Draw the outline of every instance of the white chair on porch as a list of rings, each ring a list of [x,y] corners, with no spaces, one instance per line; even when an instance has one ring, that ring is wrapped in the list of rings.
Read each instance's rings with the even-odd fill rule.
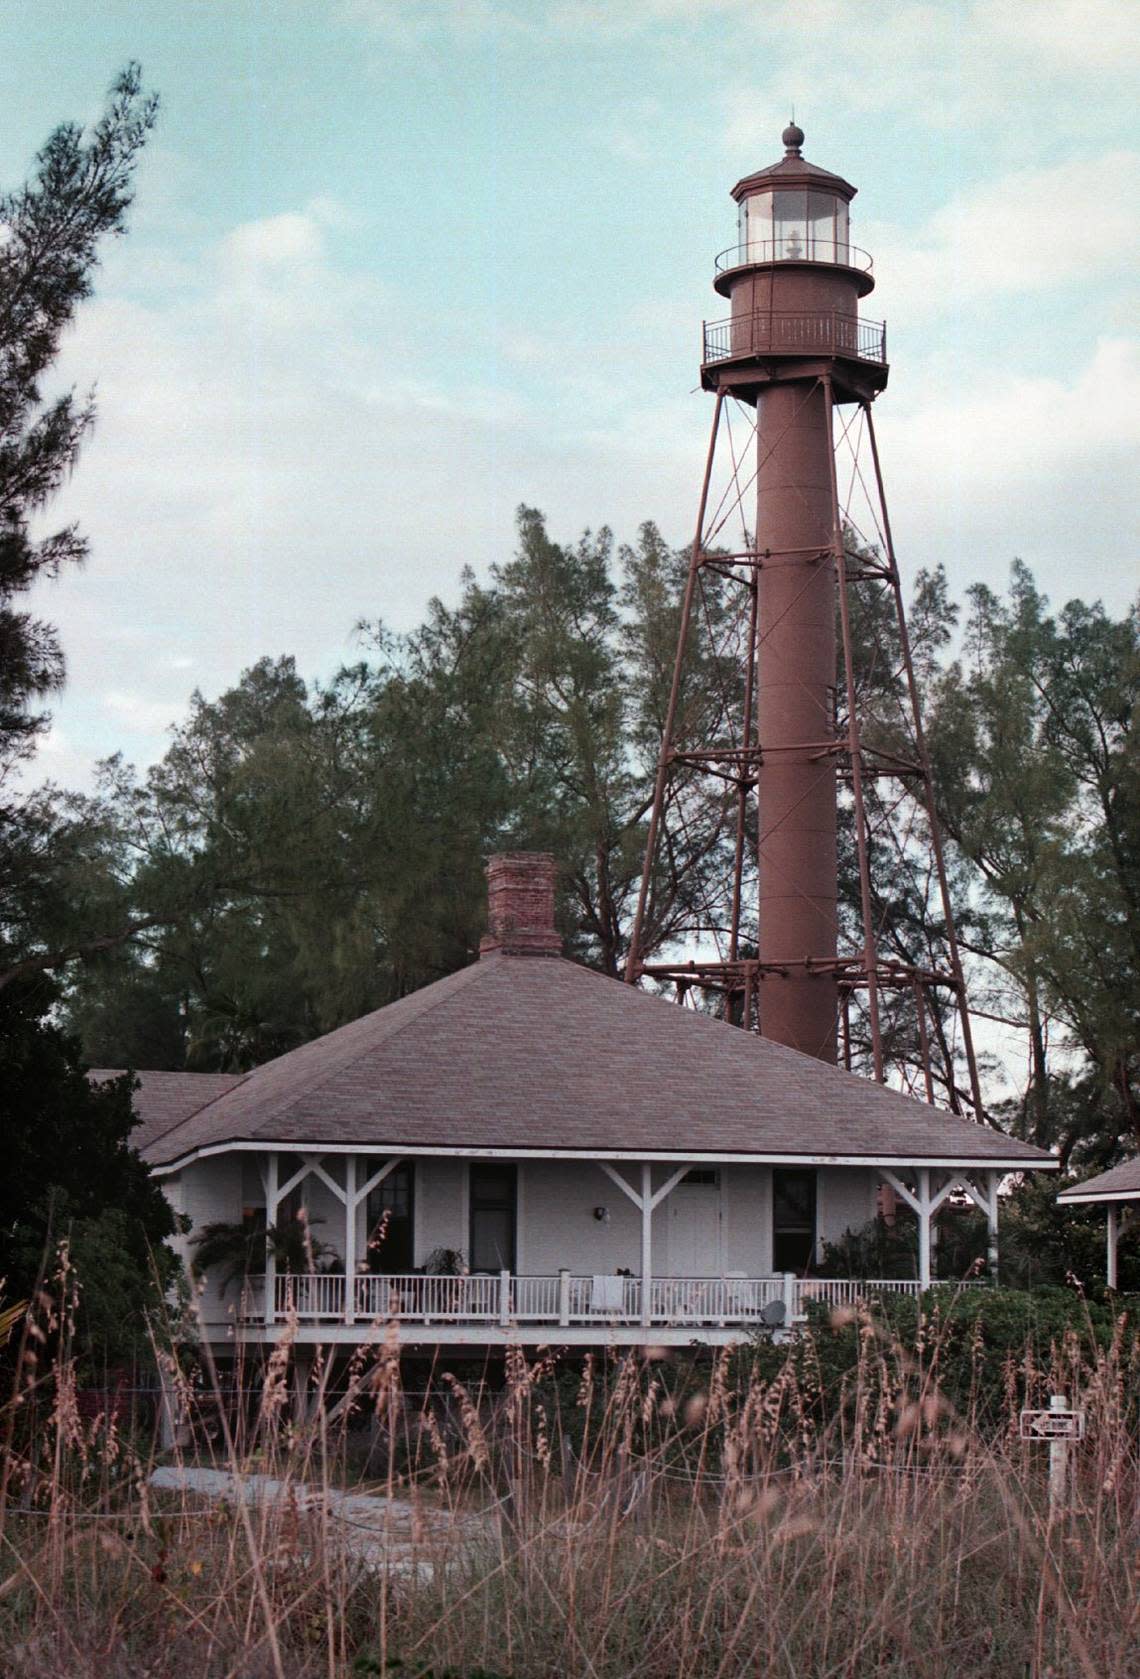
[[[595,1274],[592,1278],[590,1300],[590,1309],[592,1314],[601,1316],[620,1317],[625,1313],[625,1278],[619,1275]]]

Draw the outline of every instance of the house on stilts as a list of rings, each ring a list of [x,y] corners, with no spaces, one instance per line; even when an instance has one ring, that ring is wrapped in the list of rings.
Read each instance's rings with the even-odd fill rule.
[[[259,1232],[303,1213],[325,1256],[301,1275],[267,1262],[240,1287],[208,1273],[201,1299],[202,1328],[217,1358],[278,1341],[287,1323],[298,1344],[354,1345],[393,1326],[402,1348],[424,1351],[505,1345],[728,1345],[759,1325],[795,1322],[813,1298],[840,1305],[885,1290],[917,1293],[931,1281],[936,1214],[952,1195],[966,1196],[986,1214],[995,1266],[1002,1176],[1057,1166],[1044,1151],[828,1063],[565,960],[555,925],[555,859],[514,852],[490,859],[490,927],[474,964],[242,1075],[140,1073],[141,1151],[187,1224],[186,1253],[203,1226],[224,1221]],[[824,1244],[872,1219],[884,1183],[915,1213],[918,1231],[918,1274],[909,1282],[814,1277]]]

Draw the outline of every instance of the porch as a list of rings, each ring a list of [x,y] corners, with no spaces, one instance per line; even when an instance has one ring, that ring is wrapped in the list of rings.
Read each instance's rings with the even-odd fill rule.
[[[791,1273],[766,1277],[651,1277],[646,1288],[638,1276],[576,1275],[567,1270],[548,1276],[520,1276],[504,1270],[495,1275],[431,1276],[327,1273],[248,1278],[237,1321],[242,1339],[275,1339],[287,1324],[300,1341],[358,1341],[366,1335],[381,1336],[394,1324],[402,1341],[481,1344],[505,1341],[589,1343],[605,1340],[634,1343],[684,1344],[692,1340],[732,1342],[753,1329],[779,1330],[805,1320],[810,1302],[834,1309],[890,1295],[919,1295],[924,1285],[918,1280],[800,1278]]]
[[[271,1343],[285,1331],[305,1342],[350,1343],[393,1330],[404,1345],[485,1345],[510,1341],[678,1345],[738,1341],[751,1329],[780,1330],[804,1320],[811,1300],[831,1309],[890,1294],[917,1295],[932,1282],[939,1212],[953,1194],[983,1211],[989,1228],[990,1273],[995,1274],[999,1169],[814,1159],[651,1159],[473,1155],[463,1150],[382,1155],[327,1147],[229,1150],[187,1166],[169,1192],[193,1229],[225,1218],[246,1244],[266,1234],[264,1273],[250,1275],[237,1299],[220,1264],[206,1274],[198,1300],[203,1328],[212,1339]],[[885,1187],[915,1215],[915,1271],[908,1277],[815,1277],[830,1243],[871,1220]]]

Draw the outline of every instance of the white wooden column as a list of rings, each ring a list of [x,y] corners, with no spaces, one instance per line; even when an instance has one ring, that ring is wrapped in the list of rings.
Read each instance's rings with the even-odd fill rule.
[[[357,1263],[357,1241],[358,1203],[356,1193],[357,1167],[357,1155],[351,1154],[345,1157],[345,1234],[344,1249],[345,1271],[345,1322],[349,1325],[355,1324],[355,1282]]]
[[[651,1164],[643,1162],[641,1168],[641,1260],[640,1265],[641,1287],[641,1325],[647,1328],[651,1322],[652,1264],[652,1217],[654,1209],[651,1180]]]
[[[1119,1224],[1117,1207],[1111,1203],[1107,1209],[1106,1252],[1106,1285],[1115,1292],[1117,1288],[1118,1268],[1118,1248]]]
[[[647,1327],[651,1321],[652,1245],[652,1214],[690,1170],[688,1163],[683,1164],[671,1174],[656,1192],[652,1192],[651,1178],[652,1168],[649,1162],[642,1162],[640,1193],[632,1188],[623,1175],[607,1162],[598,1161],[600,1168],[641,1212],[641,1324]]]
[[[275,1251],[269,1233],[277,1221],[279,1205],[279,1159],[277,1151],[271,1151],[268,1157],[266,1173],[266,1243],[264,1285],[265,1292],[264,1307],[264,1319],[267,1327],[275,1322],[276,1269]]]
[[[986,1174],[987,1258],[987,1267],[992,1283],[997,1286],[999,1273],[999,1229],[998,1224],[999,1208],[998,1191],[1001,1175],[998,1171],[990,1171]]]
[[[915,1213],[918,1227],[919,1284],[924,1290],[931,1285],[931,1223],[933,1216],[950,1193],[958,1180],[952,1176],[932,1198],[930,1184],[930,1168],[918,1166],[914,1172],[916,1190],[912,1191],[893,1170],[881,1166],[879,1174]]]
[[[919,1279],[922,1289],[929,1288],[931,1281],[931,1218],[930,1195],[930,1169],[922,1166],[917,1172],[918,1195],[917,1200],[919,1259]]]

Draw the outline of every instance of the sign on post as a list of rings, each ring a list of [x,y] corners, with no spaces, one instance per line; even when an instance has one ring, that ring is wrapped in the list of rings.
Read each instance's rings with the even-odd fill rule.
[[[1049,1516],[1051,1521],[1059,1514],[1064,1503],[1068,1477],[1068,1463],[1070,1443],[1084,1439],[1085,1415],[1083,1410],[1069,1408],[1065,1394],[1052,1394],[1048,1410],[1022,1410],[1020,1414],[1020,1435],[1022,1439],[1047,1441],[1049,1445]]]
[[[1020,1438],[1025,1439],[1083,1441],[1085,1433],[1085,1411],[1059,1408],[1046,1410],[1021,1410],[1020,1415]]]

